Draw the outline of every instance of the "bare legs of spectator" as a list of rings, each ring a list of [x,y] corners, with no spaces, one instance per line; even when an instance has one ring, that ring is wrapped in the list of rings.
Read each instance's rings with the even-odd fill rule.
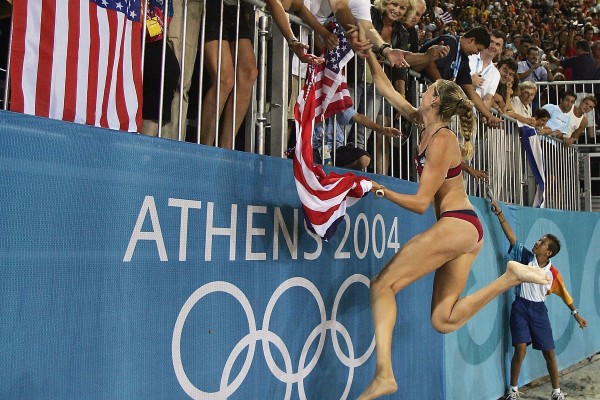
[[[183,33],[183,28],[184,6],[185,0],[175,0],[173,3],[173,10],[174,14],[168,29],[168,39],[173,49],[177,59],[183,70],[182,83],[182,113],[181,122],[179,116],[180,92],[180,86],[178,86],[171,104],[171,121],[163,126],[163,137],[179,140],[179,124],[181,123],[181,140],[185,140],[187,121],[188,95],[191,83],[198,46],[199,33],[201,25],[203,0],[187,0],[187,14],[186,31]],[[182,63],[182,44],[185,43],[185,59]]]
[[[219,42],[215,41],[205,42],[205,67],[208,71],[211,80],[211,84],[203,101],[201,135],[201,144],[213,145],[215,140],[217,120],[223,111],[225,111],[219,131],[219,147],[233,149],[234,139],[244,118],[251,99],[253,86],[258,74],[253,46],[249,39],[240,39],[238,43],[237,78],[234,80],[235,42],[222,42],[221,49],[221,65],[219,103],[217,109],[217,88],[218,52]],[[236,86],[234,97],[234,82]]]

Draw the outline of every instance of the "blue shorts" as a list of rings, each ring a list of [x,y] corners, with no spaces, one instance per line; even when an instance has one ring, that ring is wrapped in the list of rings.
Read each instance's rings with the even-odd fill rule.
[[[517,344],[526,343],[527,345],[531,344],[534,349],[543,351],[555,349],[553,338],[552,331],[548,315],[548,311],[544,302],[533,302],[517,296],[512,305],[510,319],[510,327],[513,347]]]

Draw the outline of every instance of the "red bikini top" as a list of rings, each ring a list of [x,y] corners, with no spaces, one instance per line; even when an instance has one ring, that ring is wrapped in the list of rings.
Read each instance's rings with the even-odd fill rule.
[[[417,173],[421,176],[426,163],[426,149],[420,154],[416,150],[414,159],[417,170]],[[461,174],[462,170],[462,165],[460,162],[458,165],[449,169],[445,178],[446,179],[452,178],[457,176]],[[436,134],[440,129],[445,128],[449,128],[445,126],[442,126],[435,131],[432,136]]]

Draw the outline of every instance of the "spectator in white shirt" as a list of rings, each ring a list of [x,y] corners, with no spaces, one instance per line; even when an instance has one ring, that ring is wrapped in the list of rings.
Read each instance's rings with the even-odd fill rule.
[[[494,30],[491,34],[490,46],[478,54],[469,56],[469,64],[471,72],[471,76],[476,93],[481,97],[485,105],[490,108],[493,102],[493,97],[500,81],[500,73],[493,63],[493,61],[501,52],[505,42],[505,38],[502,32]]]
[[[518,127],[521,127],[525,125],[535,126],[535,120],[532,116],[532,102],[535,97],[537,90],[536,85],[530,81],[525,81],[518,84],[518,95],[511,97],[510,104],[506,112],[507,115],[517,120]]]

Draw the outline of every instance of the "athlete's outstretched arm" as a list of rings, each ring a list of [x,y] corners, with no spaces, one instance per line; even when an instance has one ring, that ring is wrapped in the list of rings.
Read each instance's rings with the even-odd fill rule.
[[[404,116],[412,122],[416,122],[420,120],[416,109],[402,96],[396,91],[378,62],[373,52],[369,50],[369,54],[367,58],[369,66],[377,91],[385,97],[388,102]]]

